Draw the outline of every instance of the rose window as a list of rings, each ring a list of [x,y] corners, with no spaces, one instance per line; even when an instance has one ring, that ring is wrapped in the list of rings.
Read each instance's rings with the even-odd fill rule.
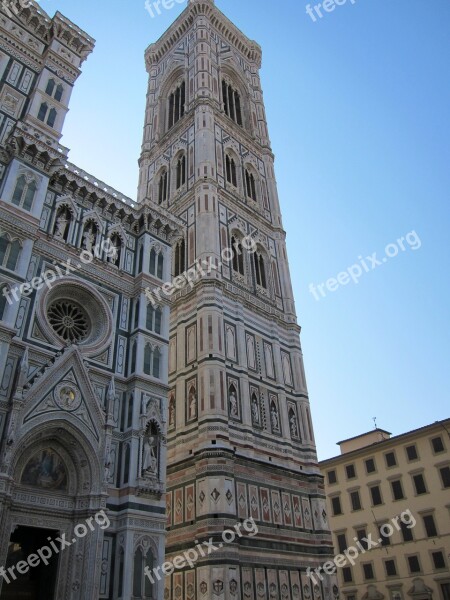
[[[51,326],[57,335],[68,342],[80,342],[86,339],[90,331],[90,321],[86,312],[77,304],[68,300],[58,300],[51,304],[48,310],[47,315]]]

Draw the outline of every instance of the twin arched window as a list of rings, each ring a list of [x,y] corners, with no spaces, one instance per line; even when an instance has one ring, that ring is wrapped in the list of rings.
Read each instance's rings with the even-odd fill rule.
[[[168,199],[168,174],[167,169],[164,169],[161,174],[159,179],[158,188],[158,204],[160,205]]]
[[[179,87],[170,94],[168,101],[168,130],[172,127],[183,117],[185,113],[186,91],[186,86],[184,80]]]
[[[174,278],[180,275],[184,272],[185,268],[185,243],[184,239],[178,242],[175,247],[174,252]]]
[[[136,550],[134,557],[133,580],[133,597],[141,599],[149,599],[154,597],[153,592],[153,585],[148,577],[144,573],[150,573],[154,567],[153,562],[153,556],[150,548],[148,550],[146,555],[140,547]]]
[[[147,344],[144,350],[144,373],[149,376],[159,379],[160,378],[161,362],[161,351],[157,348],[153,349],[151,345]]]
[[[47,95],[52,97],[59,102],[62,100],[63,93],[64,91],[64,87],[60,84],[56,84],[55,80],[54,79],[50,79],[47,84],[46,91]]]
[[[235,159],[228,154],[226,156],[226,181],[235,187],[237,187],[237,173]]]
[[[157,253],[153,247],[150,253],[149,269],[149,273],[160,279],[164,279],[163,278],[164,257],[162,253]]]
[[[47,124],[48,126],[53,128],[55,124],[57,116],[57,110],[53,107],[50,108],[47,103],[43,102],[40,107],[37,118],[41,121]]]
[[[241,275],[245,276],[244,265],[244,261],[243,248],[241,242],[233,236],[231,239],[231,245],[234,250],[233,254],[232,267],[233,271]]]
[[[21,250],[21,245],[18,239],[12,241],[8,235],[0,236],[0,266],[12,271],[16,269]]]
[[[15,189],[12,198],[12,203],[17,206],[29,211],[31,210],[36,193],[37,189],[37,182],[33,179],[29,179],[24,175],[20,175],[17,180]]]
[[[267,289],[266,271],[264,258],[260,252],[255,252],[253,255],[254,259],[255,275],[257,284],[265,289]]]
[[[146,322],[146,326],[147,330],[154,332],[159,335],[161,334],[162,316],[162,312],[160,308],[155,308],[152,304],[148,304],[147,309]]]
[[[224,80],[222,80],[222,92],[224,107],[225,114],[228,116],[241,127],[243,126],[242,116],[241,101],[240,94],[229,84]]]

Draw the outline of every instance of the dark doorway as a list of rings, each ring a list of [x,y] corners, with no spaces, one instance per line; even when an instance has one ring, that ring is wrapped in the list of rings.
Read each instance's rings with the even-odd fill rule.
[[[10,538],[6,568],[5,571],[10,583],[4,578],[3,582],[0,600],[55,600],[55,589],[58,565],[58,554],[52,550],[52,556],[47,559],[48,565],[46,565],[40,560],[37,566],[29,568],[27,573],[21,575],[16,569],[21,560],[26,562],[30,555],[36,555],[38,550],[46,547],[51,549],[49,538],[54,539],[59,536],[59,532],[52,530],[47,530],[28,527],[18,527]],[[24,572],[26,568],[23,564],[19,568]],[[36,559],[32,559],[32,564],[38,563]],[[12,568],[12,575],[7,569]],[[59,547],[57,541],[55,546]]]

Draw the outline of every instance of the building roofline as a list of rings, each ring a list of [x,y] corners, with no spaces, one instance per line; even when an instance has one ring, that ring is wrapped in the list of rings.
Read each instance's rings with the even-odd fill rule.
[[[255,41],[249,38],[233,23],[226,16],[219,8],[217,8],[212,0],[189,0],[187,7],[164,33],[160,37],[157,41],[148,46],[145,53],[145,57],[148,68],[158,63],[163,57],[168,52],[173,48],[182,37],[191,25],[195,17],[199,14],[205,14],[211,20],[212,24],[224,37],[227,41],[246,57],[251,62],[255,62],[259,68],[261,67],[262,55],[262,50],[259,44]]]
[[[378,428],[376,428],[373,430],[365,433],[337,442],[337,445],[343,444],[343,443],[357,439],[371,434],[372,433],[377,432],[384,433],[390,435],[392,435],[392,433],[385,430]]]
[[[436,421],[430,424],[395,436],[378,442],[375,442],[366,446],[323,460],[318,463],[320,467],[327,464],[330,464],[339,460],[339,459],[346,460],[351,456],[366,452],[368,448],[378,447],[384,445],[394,444],[402,438],[408,438],[420,432],[422,433],[429,429],[434,429],[440,425],[445,429],[450,438],[450,431],[446,426],[450,427],[450,417],[445,419]],[[349,439],[355,439],[354,437]]]

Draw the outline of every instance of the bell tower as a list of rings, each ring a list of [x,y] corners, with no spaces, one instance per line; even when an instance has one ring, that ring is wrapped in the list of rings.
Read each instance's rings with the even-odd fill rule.
[[[326,511],[324,488],[318,465],[285,240],[260,79],[261,49],[219,11],[212,0],[190,0],[187,7],[162,37],[145,51],[149,79],[139,183],[139,201],[173,214],[184,223],[184,231],[173,247],[173,281],[164,287],[166,300],[171,306],[170,347],[169,351],[168,534],[166,561],[171,561],[197,546],[197,559],[167,570],[165,598],[209,599],[290,600],[305,599],[333,598],[334,579],[327,575],[314,587],[305,572],[324,563],[333,552]],[[197,545],[212,539],[215,549],[207,548],[203,557]]]

